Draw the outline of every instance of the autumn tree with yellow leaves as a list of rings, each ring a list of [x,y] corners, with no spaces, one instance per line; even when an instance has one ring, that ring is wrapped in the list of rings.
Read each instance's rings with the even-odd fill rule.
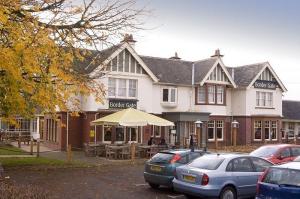
[[[11,119],[17,116],[30,117],[37,113],[53,112],[57,109],[67,111],[72,103],[72,108],[78,110],[79,102],[76,96],[94,94],[98,101],[102,100],[105,89],[95,79],[73,67],[75,60],[83,61],[90,52],[86,48],[96,48],[100,46],[112,44],[126,33],[134,31],[141,27],[140,18],[146,11],[142,8],[137,9],[136,1],[88,0],[0,0],[0,115],[2,119]]]

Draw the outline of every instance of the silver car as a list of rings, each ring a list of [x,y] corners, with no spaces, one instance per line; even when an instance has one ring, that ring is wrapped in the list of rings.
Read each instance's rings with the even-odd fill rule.
[[[265,169],[274,164],[259,157],[257,157],[241,154],[209,154],[196,159],[188,165],[177,167],[175,177],[173,181],[173,186],[176,191],[183,193],[189,198],[190,197],[197,196],[206,198],[209,197],[216,197],[222,199],[230,199],[254,197],[256,193],[256,187],[258,179]]]

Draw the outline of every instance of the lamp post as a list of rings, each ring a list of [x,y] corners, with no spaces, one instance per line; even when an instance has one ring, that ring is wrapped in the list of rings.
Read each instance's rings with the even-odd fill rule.
[[[236,139],[237,135],[237,130],[239,127],[239,122],[235,120],[232,122],[233,134],[233,141],[234,151],[236,148],[236,141],[237,137]]]
[[[204,123],[199,120],[198,119],[195,123],[196,126],[199,130],[197,134],[197,143],[199,149],[200,147],[201,143],[200,139],[201,141],[201,135],[202,131],[201,133],[202,123]]]

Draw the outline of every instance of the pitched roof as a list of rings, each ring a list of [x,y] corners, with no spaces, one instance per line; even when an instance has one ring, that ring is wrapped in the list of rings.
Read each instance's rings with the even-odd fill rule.
[[[159,80],[159,82],[165,83],[176,84],[191,85],[192,83],[192,66],[193,62],[175,59],[162,58],[146,56],[140,56],[143,61],[149,68]]]
[[[94,50],[88,50],[88,51],[87,55],[83,56],[86,58],[83,60],[76,59],[74,62],[74,69],[81,73],[88,74],[92,72],[95,69],[104,61],[122,45],[118,44],[106,49],[100,51]],[[82,52],[85,51],[87,50],[82,50]]]
[[[210,58],[208,59],[202,60],[194,62],[194,74],[195,82],[197,83],[202,81],[205,76],[206,76],[209,71],[213,66],[217,60],[217,58]]]
[[[228,67],[229,71],[232,75],[232,71],[233,69],[234,76],[234,80],[238,87],[245,87],[249,86],[249,85],[257,75],[263,68],[267,62],[262,62],[264,63],[258,63],[249,65],[234,67]]]
[[[287,100],[283,100],[282,103],[282,107],[283,115],[284,119],[295,120],[300,120],[300,101],[293,101]]]

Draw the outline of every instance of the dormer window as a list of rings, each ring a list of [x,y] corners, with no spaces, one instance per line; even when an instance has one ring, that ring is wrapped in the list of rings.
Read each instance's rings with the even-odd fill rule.
[[[177,97],[176,98],[177,92],[177,88],[163,88],[162,91],[162,102],[165,103],[176,103]]]

